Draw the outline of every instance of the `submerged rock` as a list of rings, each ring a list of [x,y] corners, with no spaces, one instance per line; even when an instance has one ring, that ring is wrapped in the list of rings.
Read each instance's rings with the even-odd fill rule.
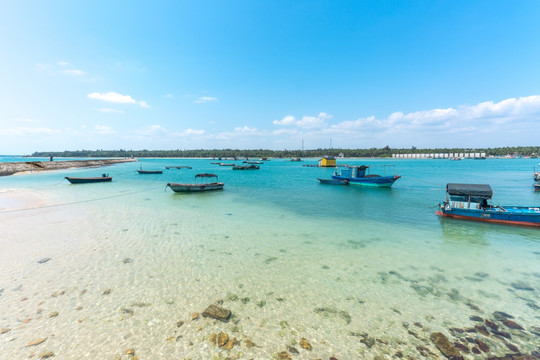
[[[226,320],[230,317],[231,313],[231,311],[227,309],[220,307],[216,305],[212,304],[206,308],[202,314],[204,317],[208,317],[220,320]]]
[[[514,329],[520,330],[524,330],[524,328],[515,322],[509,319],[507,319],[503,321],[503,324],[508,327]]]
[[[511,283],[512,288],[516,289],[517,290],[530,291],[534,291],[534,288],[533,288],[527,284],[522,282]]]
[[[41,338],[39,339],[38,339],[31,341],[24,346],[26,347],[35,346],[40,344],[44,342],[48,338]]]
[[[445,335],[439,332],[435,332],[430,335],[430,338],[440,351],[443,355],[452,360],[463,360],[463,357],[457,349],[448,339]]]
[[[302,338],[300,341],[300,346],[304,349],[308,350],[312,350],[312,345],[308,342],[306,338]]]
[[[506,319],[511,319],[515,318],[513,316],[501,311],[497,311],[493,313],[494,318],[500,321],[504,321]]]

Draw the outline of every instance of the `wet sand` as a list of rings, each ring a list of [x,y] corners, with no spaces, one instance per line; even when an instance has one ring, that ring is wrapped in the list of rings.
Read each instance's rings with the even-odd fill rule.
[[[0,162],[0,176],[5,176],[25,172],[32,172],[56,170],[87,167],[98,167],[107,166],[119,163],[138,161],[135,159],[101,159],[99,160],[80,160],[58,161],[41,161],[19,162]]]

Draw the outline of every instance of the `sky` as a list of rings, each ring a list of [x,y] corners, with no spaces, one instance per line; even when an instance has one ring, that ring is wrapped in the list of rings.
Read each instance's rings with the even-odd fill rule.
[[[265,149],[370,148],[375,147],[410,148],[536,146],[540,145],[540,0],[418,1],[410,0],[300,1],[264,0],[150,1],[58,1],[0,0],[0,154],[30,154],[35,151],[118,149],[132,150],[219,149]]]

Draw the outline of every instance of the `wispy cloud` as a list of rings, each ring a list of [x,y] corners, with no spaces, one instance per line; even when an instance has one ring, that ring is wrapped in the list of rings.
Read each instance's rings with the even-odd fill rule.
[[[64,70],[61,72],[67,75],[74,76],[84,76],[88,75],[87,72],[81,70],[73,69],[66,69],[68,70]]]
[[[95,125],[93,128],[93,132],[102,135],[109,135],[116,134],[116,132],[112,127],[105,125]]]
[[[145,101],[137,101],[129,95],[123,95],[116,92],[112,92],[102,93],[95,92],[87,95],[89,98],[102,101],[121,104],[137,104],[144,108],[151,108]]]
[[[193,102],[198,103],[204,103],[213,102],[217,102],[220,100],[216,97],[212,97],[204,96],[203,97],[199,97]]]

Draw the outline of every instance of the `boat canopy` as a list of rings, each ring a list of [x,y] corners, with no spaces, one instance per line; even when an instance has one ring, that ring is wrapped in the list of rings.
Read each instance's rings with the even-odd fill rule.
[[[447,194],[454,198],[467,198],[467,200],[472,201],[480,202],[482,200],[489,199],[493,196],[493,192],[490,185],[484,184],[470,184],[449,183],[447,186]]]
[[[217,179],[217,175],[208,173],[201,173],[203,174],[198,174],[197,173],[196,178],[201,177],[209,178],[210,177],[216,177]]]

